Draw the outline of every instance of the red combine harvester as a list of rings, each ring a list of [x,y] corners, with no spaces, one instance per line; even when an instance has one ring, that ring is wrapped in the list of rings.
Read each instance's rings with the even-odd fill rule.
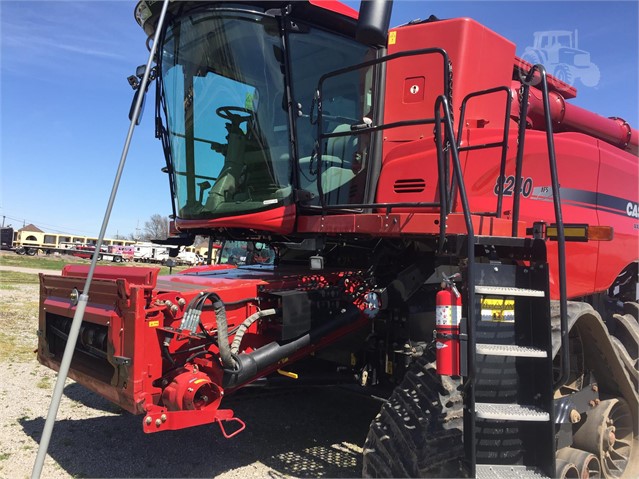
[[[371,425],[364,447],[364,476],[620,477],[632,462],[639,414],[638,379],[637,271],[639,244],[637,132],[623,120],[604,118],[568,103],[576,90],[515,57],[515,44],[467,18],[414,22],[388,31],[390,2],[362,2],[360,14],[334,1],[171,2],[152,75],[156,78],[157,133],[164,147],[175,218],[175,244],[189,244],[195,235],[247,241],[250,255],[263,243],[277,253],[273,264],[258,261],[238,267],[202,266],[177,275],[158,277],[158,268],[97,267],[70,373],[77,382],[142,418],[143,431],[151,433],[217,422],[229,437],[245,427],[224,404],[224,396],[280,370],[310,380],[318,373],[386,393],[388,399]],[[89,267],[66,266],[61,277],[41,276],[38,359],[50,368],[58,369],[77,300]],[[134,13],[148,35],[155,33],[161,2],[141,1]]]

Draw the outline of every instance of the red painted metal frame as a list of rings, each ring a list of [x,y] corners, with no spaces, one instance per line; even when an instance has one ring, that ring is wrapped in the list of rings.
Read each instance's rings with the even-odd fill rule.
[[[213,219],[190,220],[178,218],[175,221],[175,229],[178,231],[186,231],[194,229],[237,228],[252,229],[285,235],[293,232],[296,218],[296,207],[293,205],[289,205],[270,209],[265,211],[243,215]]]
[[[73,362],[68,376],[133,414],[143,414],[143,430],[148,433],[177,429],[217,422],[229,438],[244,428],[244,424],[233,416],[233,411],[218,408],[225,391],[222,386],[223,371],[220,364],[207,357],[196,357],[189,365],[173,371],[160,349],[167,332],[174,334],[169,350],[172,355],[188,355],[192,347],[204,338],[177,329],[185,313],[185,305],[202,292],[213,291],[227,303],[227,319],[230,330],[259,309],[253,298],[260,296],[260,289],[273,290],[314,288],[310,285],[336,284],[347,273],[340,271],[308,274],[298,269],[280,272],[265,272],[263,280],[249,271],[243,272],[234,268],[213,270],[204,275],[176,275],[157,278],[157,268],[96,267],[94,283],[83,322],[104,327],[108,330],[107,358],[114,375],[102,378],[83,369],[82,363]],[[63,277],[41,275],[40,330],[38,361],[56,371],[59,367],[60,351],[54,357],[49,350],[46,335],[47,313],[71,319],[76,311],[70,292],[82,286],[88,272],[88,265],[66,267]],[[258,378],[273,373],[284,364],[296,361],[365,325],[371,321],[362,315],[359,320],[333,332],[260,372]],[[256,324],[249,329],[243,348],[250,351],[277,339],[277,330],[258,329]],[[215,397],[198,409],[183,409],[188,394],[194,394],[186,388],[211,384]],[[210,310],[203,310],[200,320],[206,331],[217,328],[215,314]],[[239,426],[233,433],[227,433],[222,422],[236,422]],[[274,307],[262,296],[260,307]],[[206,347],[214,354],[218,353],[217,346],[210,344]],[[118,365],[118,358],[125,359],[128,363]],[[238,385],[225,392],[233,391],[243,385]],[[170,374],[165,384],[159,382]]]
[[[297,230],[301,233],[316,233],[335,234],[339,233],[356,234],[386,237],[396,237],[402,235],[430,235],[434,237],[439,234],[439,213],[404,212],[387,214],[383,213],[371,214],[346,214],[326,216],[301,216],[298,221]],[[501,236],[509,236],[512,225],[510,220],[473,215],[472,219],[476,234],[480,235]],[[447,234],[456,235],[466,235],[466,228],[463,215],[459,213],[452,213],[447,220]],[[523,221],[520,225],[520,230],[523,236],[525,231]]]
[[[349,17],[353,19],[358,19],[358,12],[352,8],[338,1],[334,0],[308,0],[310,4],[330,11],[336,13]]]

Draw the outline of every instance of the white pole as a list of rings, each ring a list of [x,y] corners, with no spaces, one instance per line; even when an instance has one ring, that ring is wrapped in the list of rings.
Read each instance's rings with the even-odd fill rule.
[[[142,81],[139,87],[140,91],[137,99],[117,171],[92,260],[82,293],[80,296],[72,322],[49,408],[31,478],[36,479],[40,478],[47,453],[61,398],[79,333],[85,309],[89,299],[88,295],[98,258],[108,224],[127,156],[137,119],[139,116],[159,38],[163,25],[168,6],[169,0],[164,0],[163,5]]]

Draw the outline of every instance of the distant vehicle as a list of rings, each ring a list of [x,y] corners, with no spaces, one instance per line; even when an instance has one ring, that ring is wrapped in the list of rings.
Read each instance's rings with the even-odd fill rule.
[[[108,252],[113,253],[120,254],[124,261],[133,261],[135,252],[135,248],[132,246],[113,245],[108,247]]]
[[[116,251],[111,250],[112,247],[102,246],[98,255],[98,261],[112,261],[118,263],[120,263],[124,261],[122,254]],[[85,259],[91,259],[95,251],[95,245],[80,245],[73,249],[68,250],[68,254]]]
[[[139,262],[161,262],[166,254],[168,258],[168,248],[164,246],[159,246],[152,243],[137,243],[133,245],[134,251],[133,260]]]
[[[596,64],[591,62],[590,52],[578,49],[578,31],[567,31],[560,30],[556,31],[540,31],[534,33],[534,47],[527,47],[522,55],[522,59],[532,64],[544,64],[551,75],[567,84],[572,86],[576,79],[580,79],[584,86],[592,87],[598,84],[600,79],[600,71]]]
[[[194,266],[199,264],[203,262],[203,258],[199,255],[193,251],[189,251],[181,250],[173,259],[176,265],[187,265]],[[163,264],[167,262],[171,257],[170,253],[169,248],[166,248],[166,251],[158,254],[156,258],[159,261]]]
[[[4,250],[8,250],[12,249],[13,245],[13,238],[14,232],[13,228],[9,227],[2,227],[0,231],[0,249]]]

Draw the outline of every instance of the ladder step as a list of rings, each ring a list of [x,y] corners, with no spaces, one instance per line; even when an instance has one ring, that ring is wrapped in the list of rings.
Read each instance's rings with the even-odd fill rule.
[[[496,356],[528,357],[539,358],[546,358],[548,355],[545,350],[538,348],[522,346],[512,345],[488,344],[482,343],[477,343],[476,348],[477,354]]]
[[[495,286],[475,285],[475,293],[478,294],[490,295],[507,296],[541,297],[546,296],[543,290],[537,290],[520,288],[508,287]]]
[[[539,468],[535,467],[520,465],[502,465],[476,464],[476,479],[513,479],[517,478],[526,479],[546,479],[548,478]]]
[[[482,403],[475,403],[477,418],[482,419],[513,421],[550,421],[550,416],[548,413],[537,407],[528,405],[512,404]]]

